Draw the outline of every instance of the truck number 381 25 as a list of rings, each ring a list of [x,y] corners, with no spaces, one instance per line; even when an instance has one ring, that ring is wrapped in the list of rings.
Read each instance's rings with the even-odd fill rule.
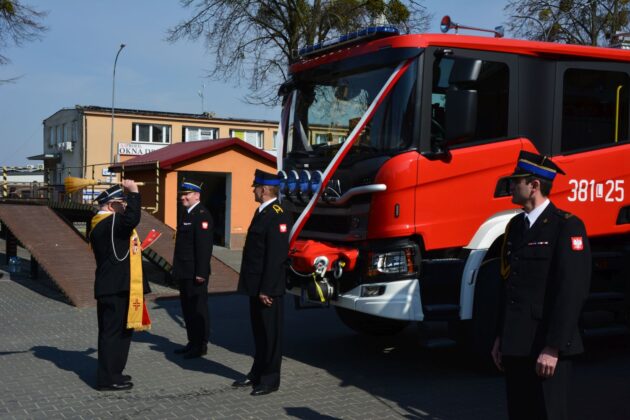
[[[571,192],[568,198],[568,201],[573,202],[577,201],[582,202],[601,200],[608,202],[624,202],[624,180],[607,180],[599,182],[594,180],[576,179],[572,179],[568,181],[571,188]]]

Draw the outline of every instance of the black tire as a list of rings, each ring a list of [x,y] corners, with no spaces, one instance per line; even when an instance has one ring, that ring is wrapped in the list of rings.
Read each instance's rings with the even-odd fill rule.
[[[409,321],[404,321],[385,318],[354,311],[341,307],[335,306],[335,309],[341,321],[347,326],[358,333],[375,336],[395,335],[408,326]]]

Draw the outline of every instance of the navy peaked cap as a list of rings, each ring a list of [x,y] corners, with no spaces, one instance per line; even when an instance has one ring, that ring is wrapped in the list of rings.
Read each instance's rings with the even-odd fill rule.
[[[564,176],[565,172],[546,156],[526,151],[521,151],[518,158],[517,165],[511,177],[520,177],[533,176],[553,181],[558,172]]]
[[[119,185],[115,185],[102,192],[95,199],[99,205],[103,205],[111,201],[118,200],[118,201],[127,199],[124,193],[123,187]]]
[[[278,186],[280,183],[280,177],[276,174],[265,172],[259,169],[256,169],[255,174],[254,180],[252,186],[263,185]]]
[[[181,184],[179,189],[179,193],[199,192],[200,194],[202,191],[202,187],[203,183],[195,180],[189,179],[185,179]]]

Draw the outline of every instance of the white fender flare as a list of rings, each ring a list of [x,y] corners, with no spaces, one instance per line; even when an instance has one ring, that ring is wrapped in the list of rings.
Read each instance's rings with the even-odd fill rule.
[[[463,247],[470,251],[463,272],[460,293],[460,320],[472,319],[473,308],[476,279],[479,268],[484,259],[487,252],[491,246],[505,231],[506,226],[510,219],[523,210],[518,209],[514,209],[496,213],[489,217],[479,228],[467,246]]]

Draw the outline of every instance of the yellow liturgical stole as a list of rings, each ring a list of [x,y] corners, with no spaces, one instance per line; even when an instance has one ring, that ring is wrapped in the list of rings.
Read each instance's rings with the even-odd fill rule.
[[[135,228],[130,237],[129,249],[130,273],[129,302],[127,320],[127,328],[139,331],[150,329],[151,323],[144,299],[143,286],[142,255],[141,242]],[[92,218],[91,229],[93,230],[96,225],[107,218],[112,216],[114,213],[99,213]]]

